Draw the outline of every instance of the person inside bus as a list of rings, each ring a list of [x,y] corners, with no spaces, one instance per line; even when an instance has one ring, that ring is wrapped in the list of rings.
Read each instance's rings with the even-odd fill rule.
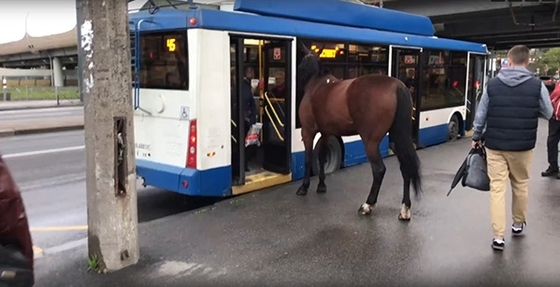
[[[415,69],[413,68],[410,68],[406,69],[406,75],[402,80],[410,91],[411,95],[413,95],[415,91],[416,82],[415,73]]]
[[[280,71],[275,74],[275,86],[271,91],[275,98],[284,99],[286,95],[285,75],[284,72]]]
[[[242,94],[244,102],[242,113],[244,115],[245,123],[245,135],[247,135],[252,125],[256,123],[257,119],[257,110],[254,97],[253,96],[253,90],[251,82],[254,77],[254,69],[250,66],[246,66],[244,72],[244,77],[242,83]],[[252,158],[254,151],[254,146],[250,145],[245,150],[245,171],[250,171],[248,164],[249,160]]]

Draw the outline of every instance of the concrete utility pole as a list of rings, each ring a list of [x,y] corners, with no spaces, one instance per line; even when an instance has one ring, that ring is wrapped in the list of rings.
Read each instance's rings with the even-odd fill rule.
[[[137,263],[139,258],[136,180],[134,150],[134,137],[131,86],[131,63],[127,0],[81,0],[76,3],[81,6],[81,15],[79,47],[83,54],[82,84],[85,101],[86,180],[88,213],[88,243],[90,256],[97,256],[100,260],[100,268],[109,271],[114,271]]]

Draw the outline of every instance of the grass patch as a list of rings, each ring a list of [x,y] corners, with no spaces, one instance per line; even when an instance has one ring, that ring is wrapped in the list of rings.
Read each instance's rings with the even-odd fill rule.
[[[57,100],[57,93],[60,100],[75,100],[79,99],[79,91],[78,87],[59,87],[58,89],[54,87],[11,87],[6,90],[10,95],[11,101],[22,100]],[[4,99],[3,98],[3,94],[0,94],[0,100]]]
[[[98,272],[100,268],[100,259],[98,255],[94,254],[88,257],[88,271],[93,271]]]

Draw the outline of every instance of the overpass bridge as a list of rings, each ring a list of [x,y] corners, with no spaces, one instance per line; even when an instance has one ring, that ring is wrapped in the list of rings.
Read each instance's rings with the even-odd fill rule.
[[[429,0],[415,1],[393,0],[345,0],[378,5],[386,8],[428,16],[431,18],[438,36],[484,43],[491,49],[506,49],[516,44],[527,44],[530,48],[560,46],[559,0],[521,1],[512,2],[495,0]],[[78,69],[77,45],[76,4],[75,0],[62,0],[34,5],[33,10],[26,13],[14,14],[14,10],[4,9],[0,10],[0,22],[3,27],[23,27],[13,33],[4,43],[0,43],[0,67],[13,68],[42,68],[53,69],[55,82],[63,72]],[[233,0],[194,0],[209,9],[232,9]],[[147,8],[151,2],[147,0],[134,0],[129,2],[129,11],[133,12]],[[156,5],[167,6],[171,3],[185,4],[186,0],[152,0]],[[186,4],[177,8],[187,9]]]
[[[392,9],[422,15],[429,16],[434,24],[437,36],[484,43],[491,49],[499,50],[506,49],[518,44],[523,44],[533,48],[553,47],[560,46],[560,0],[525,1],[519,0],[512,2],[505,0],[433,0],[411,1],[384,1],[384,8]]]
[[[0,9],[0,27],[15,27],[16,29],[4,29],[5,34],[0,37],[0,67],[9,68],[52,68],[56,74],[60,74],[62,70],[75,70],[78,64],[77,53],[77,46],[78,32],[76,10],[80,8],[76,6],[76,0],[61,0],[54,2],[47,2],[36,5],[22,12],[22,7],[12,3],[9,9]],[[234,1],[214,0],[197,0],[198,5],[210,9],[232,9]],[[133,13],[150,6],[150,0],[129,0],[129,12]],[[182,6],[175,6],[186,10],[186,1],[172,0],[153,0],[154,5],[169,6],[169,3],[184,2]]]

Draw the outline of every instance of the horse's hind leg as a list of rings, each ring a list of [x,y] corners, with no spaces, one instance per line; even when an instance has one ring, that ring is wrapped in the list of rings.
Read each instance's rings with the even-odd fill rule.
[[[325,182],[325,169],[326,159],[328,152],[328,145],[330,136],[326,135],[322,135],[321,139],[319,141],[318,146],[319,150],[318,154],[319,166],[319,181],[316,192],[319,193],[325,193],[327,192],[327,188]]]
[[[378,197],[379,193],[386,170],[386,168],[380,154],[379,149],[379,143],[367,143],[365,149],[366,147],[366,152],[371,165],[373,178],[373,182],[371,187],[370,192],[365,203],[361,205],[358,212],[362,215],[367,215],[371,214],[373,208],[377,202]]]
[[[305,150],[305,161],[304,166],[305,170],[304,177],[302,184],[298,189],[296,193],[298,195],[304,196],[308,193],[308,189],[310,185],[311,164],[312,160],[313,144],[313,140],[315,136],[316,132],[314,133],[309,133],[302,129],[302,136],[304,144]]]
[[[410,186],[411,180],[409,176],[404,172],[402,167],[401,166],[401,171],[403,179],[403,196],[401,209],[399,214],[398,219],[404,221],[409,221],[411,217],[411,213],[410,211],[411,207],[410,190]]]

